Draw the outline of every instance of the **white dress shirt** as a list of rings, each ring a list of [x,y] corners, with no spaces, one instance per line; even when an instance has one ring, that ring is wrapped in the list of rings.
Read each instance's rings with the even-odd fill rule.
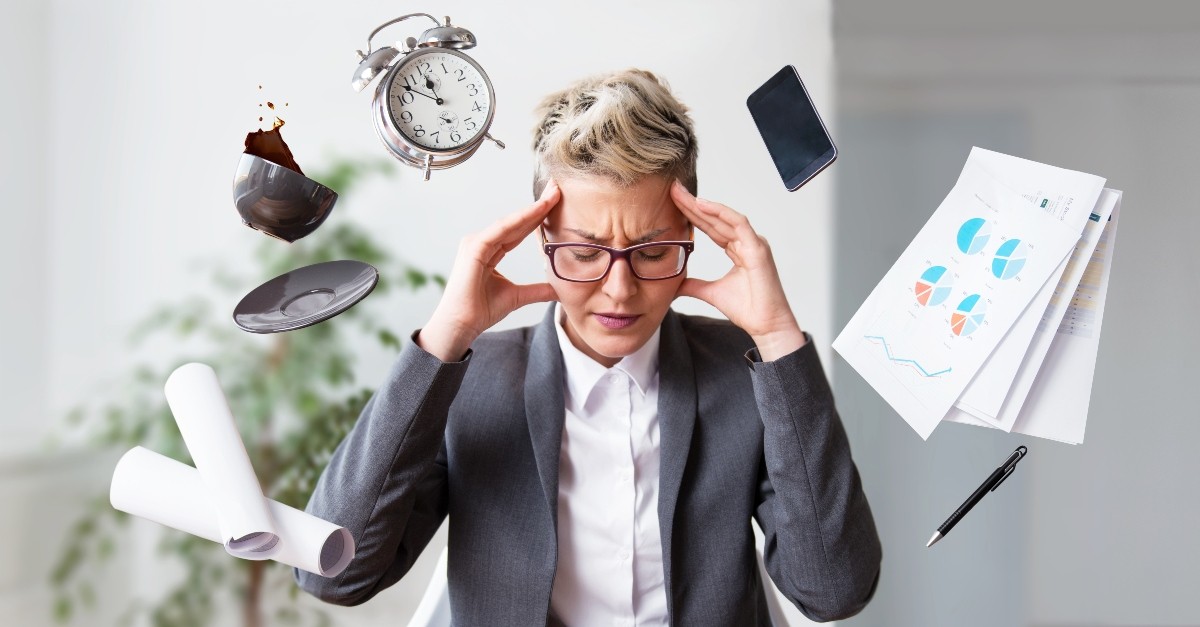
[[[658,356],[659,334],[657,330],[645,345],[610,368],[605,368],[573,346],[562,328],[565,321],[559,304],[557,332],[564,360],[565,374],[564,388],[565,416],[560,453],[558,500],[558,560],[551,600],[551,624],[556,620],[570,627],[666,626],[668,617],[657,506],[659,482]]]

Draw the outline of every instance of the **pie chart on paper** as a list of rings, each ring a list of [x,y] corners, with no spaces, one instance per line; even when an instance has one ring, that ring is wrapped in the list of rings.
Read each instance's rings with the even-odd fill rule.
[[[962,300],[952,315],[951,322],[951,329],[954,334],[961,337],[968,336],[979,328],[984,322],[986,311],[986,304],[978,294],[972,294]]]
[[[944,302],[951,294],[953,283],[952,276],[944,266],[932,266],[924,271],[914,288],[917,301],[924,306],[935,306]]]
[[[1010,239],[1002,244],[998,249],[992,264],[992,273],[998,278],[1005,280],[1011,279],[1017,276],[1023,268],[1028,257],[1028,246],[1022,241],[1018,239]]]
[[[991,227],[985,219],[979,217],[970,219],[963,223],[958,232],[956,244],[961,252],[970,255],[980,252],[990,239],[991,233]]]

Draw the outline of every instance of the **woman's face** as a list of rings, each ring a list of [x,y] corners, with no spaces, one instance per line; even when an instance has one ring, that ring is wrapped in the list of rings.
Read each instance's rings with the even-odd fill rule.
[[[607,276],[599,281],[583,283],[566,281],[555,276],[547,260],[547,276],[566,315],[565,331],[574,346],[606,367],[610,367],[645,344],[659,327],[686,274],[663,280],[641,280],[634,276],[626,260],[616,260]],[[550,213],[545,222],[546,238],[551,242],[582,242],[622,248],[649,241],[689,240],[692,229],[669,195],[671,182],[662,176],[648,176],[633,186],[622,189],[606,179],[586,176],[556,179],[562,193],[561,201]]]

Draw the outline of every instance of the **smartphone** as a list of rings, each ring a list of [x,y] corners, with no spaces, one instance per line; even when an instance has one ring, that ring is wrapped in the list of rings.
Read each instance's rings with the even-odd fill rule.
[[[752,93],[747,100],[747,105],[763,140],[788,191],[794,191],[832,163],[837,158],[837,150],[794,66],[788,64]]]

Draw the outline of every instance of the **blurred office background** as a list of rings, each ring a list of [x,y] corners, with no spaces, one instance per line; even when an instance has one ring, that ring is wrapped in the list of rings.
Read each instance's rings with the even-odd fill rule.
[[[603,4],[442,2],[419,5],[222,0],[198,5],[9,0],[0,27],[5,95],[0,105],[1,173],[7,200],[1,237],[0,395],[0,612],[5,624],[35,627],[54,624],[49,573],[86,499],[105,492],[118,451],[96,451],[60,426],[63,414],[80,403],[110,397],[137,363],[170,364],[198,347],[161,342],[133,350],[128,332],[158,307],[199,297],[226,317],[241,295],[268,278],[252,254],[265,237],[238,224],[228,188],[245,133],[256,128],[261,101],[286,102],[284,135],[305,170],[347,158],[386,157],[369,121],[369,94],[351,92],[348,81],[370,29],[408,10],[450,16],[479,36],[475,57],[496,84],[498,109],[492,134],[509,144],[505,152],[486,144],[468,163],[422,182],[416,170],[371,177],[342,199],[324,229],[340,221],[364,226],[395,255],[430,273],[448,273],[458,238],[529,202],[531,110],[541,95],[592,72],[638,65],[660,73],[693,110],[701,145],[700,193],[742,211],[773,241],[786,289],[801,322],[815,337],[831,378],[884,543],[884,571],[875,600],[847,625],[1200,625],[1193,591],[1200,586],[1200,511],[1195,490],[1200,414],[1186,387],[1199,372],[1200,332],[1191,313],[1200,308],[1200,263],[1193,249],[1200,222],[1191,190],[1200,142],[1200,8],[1189,2],[952,2],[948,0],[640,3],[623,0]],[[947,192],[973,144],[1107,177],[1125,196],[1085,445],[1076,447],[959,425],[943,425],[924,443],[828,348],[834,337]],[[833,168],[795,194],[784,192],[744,106],[745,96],[786,62],[797,66],[843,151]],[[77,610],[72,625],[112,625],[131,603],[154,603],[185,568],[155,550],[159,528],[135,521],[110,562],[92,576],[95,605]],[[407,579],[360,608],[327,608],[336,625],[404,625],[419,599],[445,537],[438,537]],[[1031,447],[1029,460],[939,546],[923,548],[933,530],[1018,443]],[[424,322],[438,299],[436,286],[372,296],[359,305],[403,337]],[[364,338],[353,347],[358,385],[377,386],[395,354]],[[213,287],[204,266],[215,259],[243,268],[251,279],[233,297]],[[517,281],[538,281],[543,264],[529,241],[501,265]],[[713,279],[727,267],[719,250],[703,237],[690,273]],[[414,20],[385,32],[379,43],[418,33],[425,24]],[[502,326],[530,325],[544,310],[535,306],[513,314]],[[239,624],[235,598],[213,624]],[[711,313],[702,303],[679,302],[684,312]]]
[[[977,145],[1107,177],[1109,186],[1125,191],[1084,445],[1073,446],[954,424],[941,425],[925,443],[841,360],[834,363],[835,384],[885,546],[884,578],[875,601],[852,625],[1200,625],[1193,591],[1200,585],[1200,509],[1193,474],[1200,469],[1194,450],[1200,435],[1200,412],[1190,391],[1199,372],[1200,333],[1190,312],[1200,306],[1200,262],[1194,250],[1200,223],[1194,186],[1200,140],[1200,5],[1188,2],[985,2],[839,0],[833,22],[841,159],[836,167],[834,326],[844,325],[950,188],[971,145]],[[1029,457],[1000,489],[990,495],[941,543],[925,550],[927,537],[1019,443],[1029,446]]]

